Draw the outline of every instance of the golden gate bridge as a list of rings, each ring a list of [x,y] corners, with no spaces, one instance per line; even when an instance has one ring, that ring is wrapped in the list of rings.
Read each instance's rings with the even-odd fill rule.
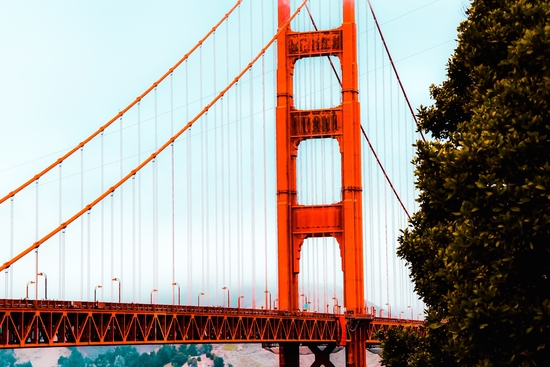
[[[421,327],[422,305],[415,295],[404,263],[395,256],[396,238],[414,209],[415,197],[411,162],[416,131],[414,116],[368,3],[349,0],[318,2],[280,0],[274,3],[238,1],[190,51],[142,94],[83,141],[0,199],[3,289],[5,296],[0,302],[0,348],[125,344],[187,343],[250,343],[279,344],[281,366],[298,366],[298,346],[308,345],[316,355],[316,365],[331,366],[330,353],[337,345],[346,347],[347,365],[364,366],[366,345],[377,343],[373,332],[385,327]]]

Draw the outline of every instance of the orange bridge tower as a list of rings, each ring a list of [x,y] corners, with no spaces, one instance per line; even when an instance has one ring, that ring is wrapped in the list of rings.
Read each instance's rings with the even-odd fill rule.
[[[354,0],[343,0],[343,24],[336,29],[305,32],[293,32],[289,24],[278,38],[278,51],[276,133],[278,240],[279,302],[280,309],[297,310],[299,306],[298,276],[300,271],[300,251],[305,239],[315,237],[334,237],[339,244],[344,282],[344,306],[346,315],[365,315],[362,216],[362,176],[361,171],[360,108],[358,96],[357,43]],[[296,163],[299,144],[306,139],[332,138],[338,142],[341,157],[342,177],[341,201],[333,204],[319,205],[300,205],[297,201]],[[296,110],[294,103],[293,79],[295,63],[300,58],[335,56],[339,58],[341,67],[341,105],[332,108],[313,110]],[[347,331],[346,355],[347,365],[364,367],[366,362],[366,332],[364,324]],[[299,366],[298,344],[281,344],[280,366]],[[279,0],[278,12],[279,26],[284,26],[284,22],[290,15],[290,0]],[[327,356],[322,357],[323,361],[316,361],[315,365],[332,365]]]

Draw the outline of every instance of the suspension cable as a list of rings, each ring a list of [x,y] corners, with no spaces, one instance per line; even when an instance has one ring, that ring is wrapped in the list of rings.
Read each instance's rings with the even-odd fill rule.
[[[1,204],[24,189],[47,173],[68,158],[101,133],[118,119],[122,117],[125,113],[138,103],[162,82],[166,78],[181,64],[190,57],[192,53],[203,44],[230,15],[240,4],[243,0],[238,0],[235,4],[220,20],[202,39],[171,68],[160,78],[155,82],[144,92],[139,96],[125,108],[121,110],[118,114],[80,143],[53,163],[11,192],[0,199],[0,204]]]
[[[405,99],[408,105],[410,112],[414,119],[415,123],[423,141],[426,142],[426,139],[421,129],[418,121],[411,104],[407,94],[401,81],[399,74],[395,65],[384,37],[379,23],[376,16],[370,0],[367,0],[375,23],[380,36],[384,47],[392,67]]]
[[[304,0],[300,6],[295,11],[281,26],[276,33],[260,51],[230,83],[221,91],[192,119],[174,135],[140,164],[132,170],[110,188],[71,217],[66,221],[60,225],[14,257],[0,266],[0,271],[5,270],[33,250],[37,248],[56,234],[80,217],[87,211],[93,207],[120,187],[134,175],[153,160],[176,140],[186,131],[220,99],[226,94],[228,90],[236,84],[240,79],[256,62],[277,39],[280,34],[284,32],[289,23],[290,23],[306,4],[307,0]]]
[[[406,208],[395,188],[385,169],[380,160],[373,146],[370,141],[362,124],[361,125],[361,129],[362,133],[366,140],[376,160],[384,175],[394,194],[405,212],[408,218],[411,219],[411,217]],[[408,104],[417,126],[418,126],[418,122],[414,114],[410,103],[400,79],[386,44],[384,40],[383,36],[379,27],[378,28],[380,33],[381,38],[391,62],[398,81],[400,85],[402,91]],[[342,85],[341,80],[332,61],[329,56],[327,56],[329,60],[331,66],[341,87]],[[311,13],[308,6],[306,4],[306,9],[308,12],[311,21],[316,31],[318,30],[317,26]],[[378,26],[378,23],[374,14],[374,12],[371,5],[371,11],[373,15],[375,21]],[[419,130],[422,137],[425,142],[425,138],[422,132]],[[370,6],[370,0],[369,1]]]

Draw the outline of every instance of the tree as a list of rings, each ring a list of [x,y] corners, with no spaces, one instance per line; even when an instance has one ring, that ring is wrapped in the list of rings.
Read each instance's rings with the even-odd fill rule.
[[[463,366],[542,366],[550,360],[550,58],[550,1],[520,0],[473,0],[467,13],[468,17],[459,27],[459,44],[448,64],[446,81],[430,88],[435,105],[419,109],[420,127],[437,140],[417,143],[416,171],[419,194],[419,209],[400,238],[398,254],[408,262],[417,291],[428,307],[431,334],[437,332],[446,337],[435,344],[425,343],[424,352],[438,354]]]
[[[194,344],[190,344],[187,349],[187,354],[190,356],[198,356],[199,354],[198,349],[197,351],[197,346]]]
[[[420,336],[413,331],[412,332],[407,328],[402,329],[395,327],[386,330],[378,332],[376,338],[385,344],[381,357],[381,364],[388,367],[406,367],[412,364],[412,360],[418,353],[418,351],[421,346]]]
[[[193,356],[189,356],[189,358],[187,362],[188,364],[188,366],[196,367],[198,366],[198,362],[197,358]]]
[[[13,350],[0,350],[0,367],[8,367],[14,364],[16,360],[15,356],[14,355]]]
[[[214,367],[224,367],[224,361],[222,357],[215,356],[214,359]]]
[[[84,358],[77,348],[70,348],[71,352],[70,357],[65,357],[61,356],[58,360],[58,366],[63,367],[85,367],[92,364],[88,358]]]

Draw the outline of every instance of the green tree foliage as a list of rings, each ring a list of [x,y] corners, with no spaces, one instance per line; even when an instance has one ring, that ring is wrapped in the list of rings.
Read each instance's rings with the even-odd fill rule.
[[[0,367],[9,367],[13,365],[15,363],[16,359],[14,355],[13,350],[0,350]]]
[[[224,361],[222,357],[219,357],[215,356],[214,359],[214,367],[224,367]]]
[[[86,367],[91,365],[92,363],[89,358],[84,358],[77,348],[70,348],[71,352],[70,356],[68,357],[61,356],[57,362],[59,367]]]
[[[401,237],[398,255],[408,261],[417,291],[428,307],[431,334],[438,332],[444,337],[436,343],[425,343],[422,350],[456,362],[461,366],[545,366],[550,360],[550,63],[550,1],[532,0],[473,0],[466,19],[459,27],[459,43],[448,64],[447,79],[439,86],[431,86],[431,93],[436,104],[428,108],[422,106],[419,112],[421,128],[437,140],[418,143],[415,161],[420,208]]]
[[[199,354],[198,349],[197,351],[197,346],[194,344],[190,344],[187,348],[187,354],[190,356],[198,356]]]
[[[201,346],[201,350],[204,354],[212,352],[213,348],[213,345],[211,344],[202,344]]]
[[[187,362],[189,366],[196,367],[198,366],[198,362],[197,358],[193,356],[189,356],[189,358]]]

